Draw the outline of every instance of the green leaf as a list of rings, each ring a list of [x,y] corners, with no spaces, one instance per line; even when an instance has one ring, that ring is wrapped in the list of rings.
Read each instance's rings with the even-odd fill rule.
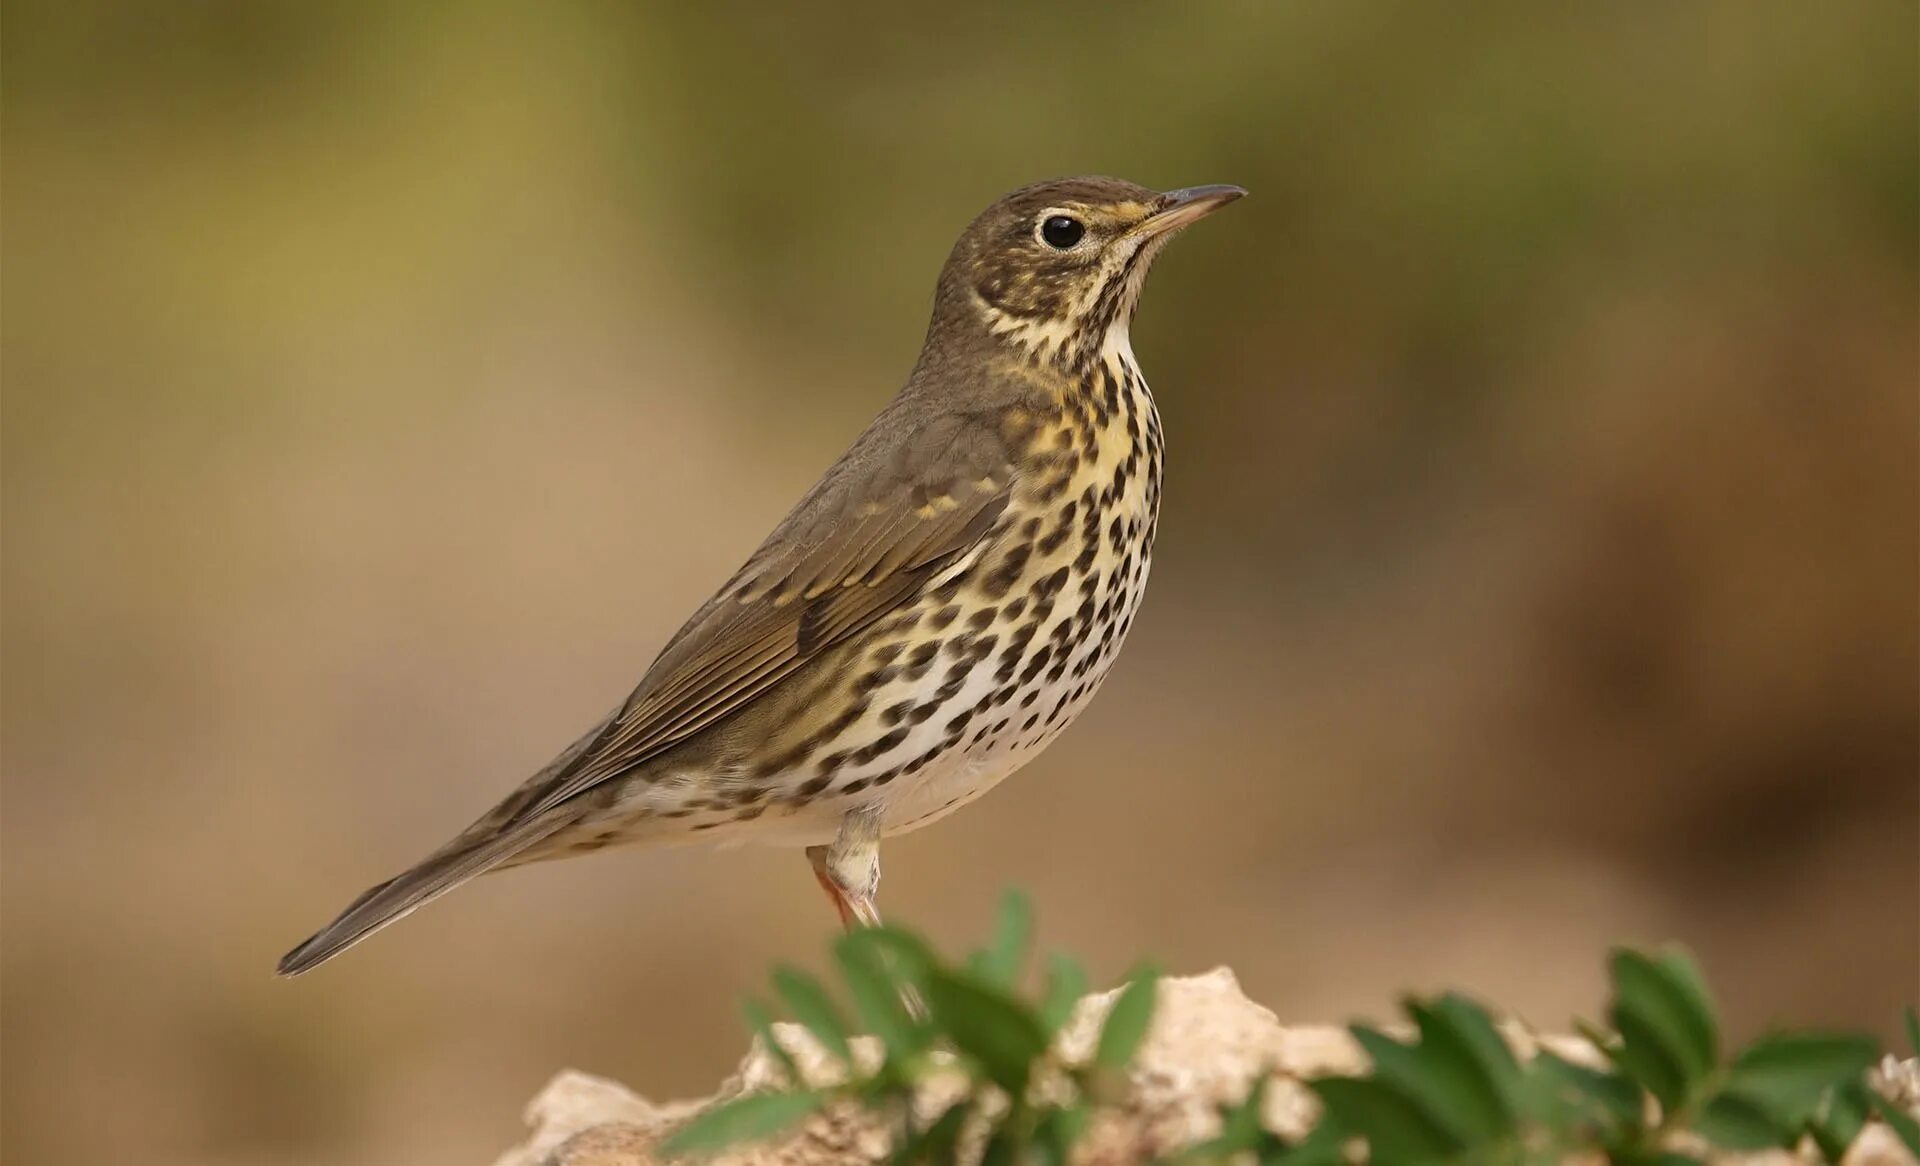
[[[1019,1148],[1015,1134],[1007,1126],[1003,1125],[994,1130],[988,1139],[981,1155],[981,1166],[1016,1166],[1020,1159]]]
[[[1870,1110],[1867,1083],[1862,1079],[1833,1091],[1825,1102],[1818,1117],[1807,1122],[1806,1129],[1830,1166],[1839,1166],[1863,1127]]]
[[[1836,1142],[1841,1154],[1850,1146],[1863,1126],[1870,1111],[1870,1104],[1867,1097],[1868,1087],[1863,1077],[1835,1089],[1826,1100],[1819,1121],[1810,1123],[1817,1140],[1823,1136]]]
[[[1735,1059],[1728,1080],[1728,1091],[1743,1094],[1796,1121],[1814,1108],[1826,1090],[1842,1086],[1861,1077],[1877,1056],[1878,1046],[1872,1038],[1855,1034],[1795,1033],[1761,1037]]]
[[[1088,981],[1084,970],[1073,958],[1060,954],[1050,956],[1046,988],[1040,1011],[1042,1023],[1049,1033],[1057,1033],[1070,1017],[1079,1000],[1085,995]]]
[[[1843,1138],[1831,1128],[1820,1122],[1809,1122],[1806,1130],[1819,1150],[1822,1158],[1830,1166],[1840,1166],[1851,1143],[1850,1139]]]
[[[668,1156],[709,1153],[740,1143],[764,1139],[779,1133],[821,1108],[829,1096],[819,1090],[782,1093],[761,1093],[742,1096],[705,1110],[669,1138],[662,1148]]]
[[[1084,1105],[1070,1105],[1045,1111],[1035,1128],[1034,1141],[1041,1161],[1057,1166],[1068,1166],[1073,1148],[1084,1131],[1088,1121],[1088,1112]]]
[[[1621,1039],[1603,1050],[1623,1073],[1655,1096],[1665,1113],[1672,1113],[1679,1109],[1687,1091],[1688,1083],[1684,1070],[1640,1013],[1615,1009],[1612,1021]]]
[[[1346,1144],[1351,1136],[1335,1116],[1328,1114],[1298,1142],[1290,1146],[1270,1135],[1259,1152],[1259,1159],[1263,1166],[1282,1163],[1286,1166],[1343,1166],[1347,1161]]]
[[[1676,1101],[1685,1097],[1716,1066],[1717,1044],[1712,1020],[1695,1002],[1702,994],[1690,985],[1698,977],[1689,969],[1677,974],[1669,967],[1629,949],[1616,949],[1609,958],[1614,991],[1610,1018],[1624,1037],[1629,1036],[1621,1018],[1631,1016],[1641,1040],[1656,1045],[1678,1072],[1681,1081],[1675,1093]]]
[[[1222,1125],[1218,1143],[1223,1153],[1255,1148],[1266,1132],[1263,1118],[1266,1098],[1271,1084],[1271,1076],[1263,1070],[1255,1079],[1245,1099],[1240,1103],[1222,1112]]]
[[[1016,1100],[1024,1094],[1034,1061],[1045,1051],[1048,1039],[1037,1018],[1005,993],[964,973],[936,967],[929,970],[924,984],[927,1001],[938,1027],[960,1051],[975,1059],[991,1080]]]
[[[1117,997],[1104,1022],[1093,1058],[1095,1066],[1112,1070],[1123,1070],[1131,1061],[1147,1034],[1155,1008],[1158,974],[1150,968],[1142,968],[1134,973]]]
[[[1431,1007],[1418,1001],[1408,1001],[1406,1007],[1420,1032],[1419,1057],[1444,1092],[1430,1095],[1437,1104],[1443,1104],[1472,1138],[1497,1138],[1513,1131],[1519,1070],[1506,1044],[1480,1012],[1490,1044],[1468,1028],[1469,1023],[1456,1007]]]
[[[987,982],[1003,987],[1012,987],[1017,980],[1029,946],[1032,932],[1032,912],[1029,900],[1018,890],[1009,890],[1003,897],[998,913],[994,938],[990,946],[974,956],[969,965],[974,974]]]
[[[1699,967],[1685,950],[1678,947],[1670,947],[1657,957],[1657,965],[1685,1003],[1694,1020],[1697,1039],[1706,1052],[1706,1064],[1711,1068],[1719,1064],[1721,1052],[1716,1007]]]
[[[806,1084],[797,1063],[791,1054],[775,1037],[772,1027],[772,1019],[765,1005],[756,999],[749,999],[743,1002],[742,1008],[748,1023],[762,1045],[781,1066],[786,1075],[790,1087],[798,1088]]]
[[[1641,1091],[1633,1082],[1615,1073],[1598,1070],[1566,1060],[1548,1050],[1541,1050],[1532,1061],[1539,1079],[1548,1082],[1555,1098],[1562,1103],[1571,1105],[1581,1114],[1610,1127],[1624,1131],[1638,1131],[1644,1120]]]
[[[1485,1010],[1470,999],[1455,993],[1447,993],[1430,1003],[1428,1007],[1472,1046],[1478,1059],[1496,1082],[1510,1085],[1517,1083],[1521,1070],[1507,1041],[1499,1033]]]
[[[772,979],[776,990],[796,1020],[809,1030],[821,1044],[844,1064],[853,1065],[852,1053],[845,1022],[819,982],[808,974],[789,966],[775,968]]]
[[[1738,1093],[1722,1092],[1709,1099],[1692,1123],[1694,1130],[1720,1148],[1737,1151],[1749,1151],[1788,1145],[1794,1139],[1790,1127],[1783,1125],[1765,1105]]]
[[[904,1059],[926,1046],[926,1035],[907,1010],[901,999],[901,986],[890,975],[884,950],[873,943],[870,931],[864,929],[846,933],[834,944],[834,957],[860,1020],[882,1043],[891,1058]]]
[[[1480,1101],[1471,1084],[1423,1058],[1419,1049],[1397,1041],[1366,1025],[1350,1025],[1350,1033],[1372,1061],[1372,1077],[1393,1087],[1451,1136],[1463,1143],[1472,1142],[1479,1131],[1484,1114],[1473,1111]],[[1466,1071],[1470,1077],[1478,1071],[1469,1063]]]
[[[1903,1011],[1903,1019],[1905,1032],[1910,1054],[1920,1057],[1920,1014],[1911,1006],[1907,1006]]]
[[[1868,1100],[1879,1117],[1889,1125],[1911,1154],[1920,1159],[1920,1124],[1908,1113],[1876,1091],[1868,1091]]]
[[[1366,1138],[1370,1148],[1369,1161],[1376,1166],[1429,1162],[1445,1158],[1461,1149],[1461,1143],[1433,1121],[1422,1108],[1391,1085],[1375,1079],[1330,1077],[1308,1082],[1347,1134]]]
[[[1259,1077],[1254,1079],[1254,1086],[1246,1092],[1246,1099],[1238,1105],[1222,1110],[1219,1116],[1219,1133],[1241,1150],[1253,1144],[1264,1130],[1263,1115],[1267,1110],[1267,1089],[1273,1088],[1273,1077],[1262,1069]]]

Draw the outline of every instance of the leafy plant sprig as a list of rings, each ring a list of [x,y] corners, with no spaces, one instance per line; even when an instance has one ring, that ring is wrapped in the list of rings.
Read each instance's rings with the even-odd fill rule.
[[[883,1117],[895,1130],[895,1163],[950,1163],[969,1120],[978,1118],[984,1132],[983,1163],[1065,1163],[1095,1104],[1118,1096],[1117,1083],[1146,1035],[1158,989],[1156,973],[1143,968],[1126,981],[1106,1018],[1089,1061],[1067,1064],[1054,1053],[1055,1040],[1088,986],[1085,971],[1068,956],[1051,956],[1040,998],[1028,1001],[1017,989],[1032,943],[1031,909],[1024,896],[1011,892],[1004,898],[991,942],[959,964],[944,961],[917,934],[895,927],[864,928],[841,937],[833,947],[834,966],[853,1014],[882,1047],[878,1065],[859,1064],[846,1016],[822,982],[790,966],[775,969],[772,986],[787,1011],[845,1071],[840,1084],[809,1084],[791,1054],[775,1038],[768,1009],[756,1000],[746,1004],[748,1022],[793,1085],[787,1092],[747,1094],[707,1109],[668,1140],[668,1154],[706,1154],[743,1141],[772,1137],[832,1104],[850,1104]],[[930,1121],[916,1120],[914,1098],[932,1076],[957,1073],[963,1085],[958,1099]],[[1043,1075],[1059,1085],[1043,1092],[1032,1087]]]
[[[1350,1028],[1372,1065],[1366,1074],[1325,1076],[1307,1082],[1324,1105],[1325,1117],[1308,1138],[1290,1145],[1248,1120],[1243,1110],[1224,1113],[1222,1135],[1182,1156],[1183,1161],[1223,1161],[1235,1155],[1292,1166],[1330,1166],[1346,1141],[1364,1140],[1372,1166],[1407,1166],[1452,1162],[1546,1164],[1598,1151],[1614,1166],[1687,1166],[1700,1161],[1694,1150],[1748,1151],[1796,1145],[1804,1135],[1836,1166],[1872,1111],[1879,1113],[1918,1156],[1920,1141],[1911,1119],[1866,1085],[1866,1071],[1878,1054],[1876,1041],[1856,1034],[1776,1033],[1763,1036],[1726,1061],[1712,1000],[1692,960],[1676,950],[1652,956],[1621,948],[1611,956],[1612,997],[1607,1014],[1612,1031],[1584,1025],[1584,1033],[1605,1064],[1587,1065],[1544,1049],[1520,1062],[1483,1007],[1455,994],[1404,1003],[1415,1033],[1403,1040],[1362,1024]]]
[[[1624,948],[1612,952],[1607,1027],[1581,1026],[1596,1055],[1517,1057],[1485,1008],[1457,994],[1405,1001],[1407,1036],[1356,1023],[1349,1030],[1371,1064],[1364,1074],[1322,1076],[1305,1082],[1322,1103],[1323,1119],[1304,1137],[1290,1142],[1265,1128],[1262,1116],[1272,1079],[1261,1073],[1242,1102],[1222,1108],[1219,1134],[1161,1159],[1168,1166],[1248,1162],[1269,1166],[1342,1166],[1361,1143],[1372,1166],[1478,1163],[1540,1166],[1598,1152],[1613,1166],[1696,1166],[1704,1150],[1748,1151],[1810,1142],[1827,1162],[1836,1166],[1870,1116],[1878,1116],[1920,1157],[1920,1126],[1866,1083],[1878,1047],[1870,1037],[1845,1033],[1771,1032],[1728,1057],[1710,993],[1691,959],[1675,949],[1651,955]],[[791,1082],[789,1091],[740,1096],[706,1110],[667,1141],[668,1154],[701,1154],[777,1134],[830,1105],[847,1104],[881,1117],[895,1130],[893,1162],[945,1164],[956,1160],[963,1137],[978,1137],[982,1166],[1034,1163],[1064,1166],[1097,1108],[1125,1102],[1124,1076],[1150,1025],[1158,992],[1155,974],[1145,969],[1126,981],[1084,1063],[1063,1062],[1056,1041],[1087,987],[1085,972],[1068,956],[1051,956],[1037,999],[1017,990],[1032,946],[1032,917],[1023,896],[1006,896],[990,943],[960,963],[945,962],[913,932],[891,927],[853,932],[834,944],[834,964],[853,1017],[881,1046],[877,1065],[857,1057],[848,1016],[823,983],[791,967],[775,969],[772,985],[784,1008],[844,1070],[840,1084],[810,1083],[774,1036],[768,1007],[749,1000],[747,1021]],[[935,1075],[958,1076],[958,1098],[930,1119],[916,1116],[914,1100]],[[1920,1021],[1908,1010],[1908,1037],[1920,1053]]]

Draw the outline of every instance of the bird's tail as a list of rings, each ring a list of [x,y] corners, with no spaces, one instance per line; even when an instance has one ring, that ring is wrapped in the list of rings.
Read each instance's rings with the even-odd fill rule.
[[[471,830],[403,873],[369,889],[350,904],[337,918],[283,956],[276,969],[279,975],[291,977],[308,971],[450,890],[512,858],[569,823],[569,816],[551,814],[474,837]]]

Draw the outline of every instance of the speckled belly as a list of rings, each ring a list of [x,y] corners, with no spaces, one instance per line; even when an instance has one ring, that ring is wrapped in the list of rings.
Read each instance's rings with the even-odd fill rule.
[[[936,820],[989,790],[1047,747],[1084,708],[1107,674],[1134,618],[1146,584],[1159,495],[1159,423],[1142,383],[1138,393],[1092,425],[1067,430],[1080,452],[1067,472],[1037,475],[976,559],[958,565],[932,585],[895,627],[880,628],[858,652],[852,684],[871,684],[872,719],[815,764],[815,769],[808,802],[769,809],[765,830],[784,835],[783,824],[816,833],[855,807],[880,803],[885,833],[902,833]]]

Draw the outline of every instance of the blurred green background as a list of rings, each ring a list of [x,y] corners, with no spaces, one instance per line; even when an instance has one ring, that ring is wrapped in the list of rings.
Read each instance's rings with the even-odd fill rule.
[[[883,402],[914,360],[934,275],[959,227],[1004,189],[1059,173],[1108,172],[1160,187],[1235,181],[1254,196],[1186,237],[1159,263],[1134,333],[1169,429],[1170,466],[1153,596],[1104,695],[1057,748],[976,808],[889,847],[885,905],[948,943],[981,935],[1004,884],[1032,889],[1045,938],[1114,976],[1144,953],[1181,972],[1227,963],[1285,1021],[1386,1014],[1397,990],[1460,986],[1551,1026],[1598,1005],[1605,944],[1678,937],[1695,946],[1743,1032],[1777,1019],[1890,1029],[1920,978],[1916,446],[1916,7],[1910,3],[960,5],[819,10],[756,4],[10,3],[4,9],[4,1143],[13,1163],[482,1163],[519,1136],[519,1106],[562,1065],[613,1075],[656,1097],[706,1091],[743,1049],[735,1002],[774,960],[817,961],[834,922],[797,853],[618,852],[484,880],[303,981],[275,982],[273,959],[356,893],[441,841],[617,701],[670,633]]]

